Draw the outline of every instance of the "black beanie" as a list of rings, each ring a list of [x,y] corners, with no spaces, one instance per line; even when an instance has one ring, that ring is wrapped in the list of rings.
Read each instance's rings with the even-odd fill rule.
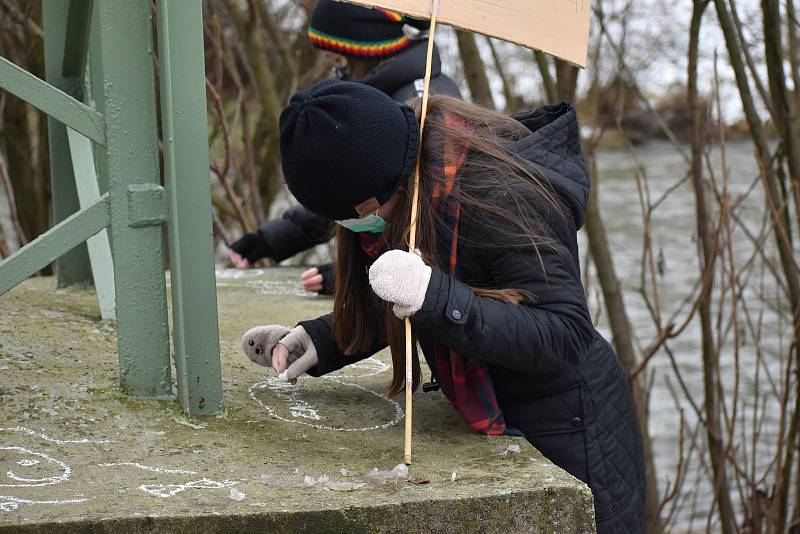
[[[419,127],[415,113],[411,108],[395,101],[381,91],[361,83],[327,80],[294,95],[280,117],[280,144],[284,176],[289,189],[301,204],[312,211],[331,219],[338,220],[361,217],[385,203],[409,177],[414,169],[419,141]]]
[[[402,27],[408,22],[420,29],[418,21],[410,21],[402,14],[386,9],[378,8],[372,9],[348,3],[331,0],[319,0],[312,15],[308,33],[310,41],[315,47],[352,57],[388,58],[398,53],[412,43]]]

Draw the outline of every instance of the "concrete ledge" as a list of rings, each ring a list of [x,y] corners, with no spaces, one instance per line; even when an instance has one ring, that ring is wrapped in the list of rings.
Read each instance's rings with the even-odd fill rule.
[[[303,377],[295,388],[272,380],[272,373],[249,362],[238,350],[240,333],[255,324],[290,323],[327,312],[332,301],[305,294],[296,288],[298,269],[273,269],[265,272],[223,273],[218,281],[226,411],[216,416],[187,420],[175,401],[131,399],[119,393],[114,326],[100,322],[96,299],[92,291],[79,289],[56,290],[53,279],[34,278],[0,298],[0,482],[0,532],[164,532],[489,532],[594,533],[592,497],[587,487],[545,459],[523,439],[487,438],[471,433],[440,393],[415,394],[414,463],[409,474],[424,485],[373,474],[373,468],[388,472],[402,460],[402,405],[381,395],[389,381],[389,356],[385,353],[322,379]]]

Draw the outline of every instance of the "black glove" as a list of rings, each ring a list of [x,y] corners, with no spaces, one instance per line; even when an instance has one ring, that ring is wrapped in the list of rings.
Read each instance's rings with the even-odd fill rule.
[[[271,256],[271,250],[269,246],[260,234],[261,233],[247,233],[229,247],[243,257],[253,265],[258,260],[262,258]]]
[[[321,295],[333,295],[335,286],[334,281],[335,281],[334,268],[333,264],[328,263],[317,267],[319,274],[323,276],[322,289],[317,293]]]

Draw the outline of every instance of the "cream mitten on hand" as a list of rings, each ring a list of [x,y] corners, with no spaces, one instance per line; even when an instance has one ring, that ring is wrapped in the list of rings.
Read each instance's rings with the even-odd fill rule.
[[[430,280],[432,271],[431,267],[425,264],[421,257],[417,254],[399,250],[390,250],[379,257],[369,269],[369,282],[376,295],[383,300],[394,303],[393,312],[398,318],[403,319],[412,315],[422,307]]]
[[[284,337],[280,340],[279,344],[285,347],[288,351],[290,355],[288,359],[289,365],[285,371],[279,374],[279,378],[286,381],[291,381],[318,363],[318,357],[316,349],[312,339],[302,326],[296,326]]]

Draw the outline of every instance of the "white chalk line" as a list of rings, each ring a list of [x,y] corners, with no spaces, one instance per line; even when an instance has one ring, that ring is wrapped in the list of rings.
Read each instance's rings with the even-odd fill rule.
[[[189,489],[221,489],[235,485],[239,482],[229,480],[225,480],[221,482],[204,478],[198,480],[180,484],[152,484],[140,485],[139,489],[145,492],[158,497],[165,498],[172,497],[180,493]]]
[[[7,512],[16,510],[21,504],[28,505],[39,505],[44,504],[48,505],[69,504],[81,503],[92,499],[94,497],[77,499],[55,500],[35,500],[23,499],[11,496],[0,495],[0,511]]]
[[[390,365],[378,359],[373,356],[351,365],[347,366],[346,369],[368,369],[372,371],[364,374],[337,374],[327,377],[321,377],[324,379],[350,379],[363,378],[377,375],[387,371],[392,367]]]
[[[138,489],[151,495],[163,498],[172,497],[180,493],[189,489],[221,489],[232,486],[239,483],[235,481],[225,480],[221,482],[204,477],[199,480],[175,484],[144,484],[139,486]],[[198,475],[195,471],[154,466],[143,465],[136,462],[115,462],[109,463],[96,464],[100,467],[115,467],[119,466],[132,467],[146,471],[167,474],[177,474]]]
[[[313,407],[300,397],[297,388],[291,384],[273,378],[268,381],[268,387],[275,393],[289,404],[289,410],[292,416],[296,418],[300,417],[320,421],[322,418]]]
[[[0,427],[0,432],[15,432],[37,437],[41,439],[61,445],[70,444],[103,444],[112,443],[114,440],[96,439],[90,439],[86,438],[74,440],[62,440],[50,437],[46,434],[23,427],[18,426],[16,427]]]
[[[196,475],[197,472],[189,470],[166,468],[164,467],[143,465],[136,462],[115,462],[111,463],[100,463],[96,466],[103,467],[130,466],[143,470],[153,472],[169,474],[179,474]]]
[[[69,479],[71,472],[70,467],[63,462],[52,458],[46,454],[32,451],[23,447],[15,446],[8,446],[0,445],[0,450],[9,450],[24,454],[31,456],[35,456],[47,460],[48,463],[56,464],[61,468],[62,474],[57,476],[38,478],[27,478],[19,476],[13,471],[9,470],[6,474],[7,478],[19,482],[14,484],[0,483],[0,487],[37,487],[58,484]],[[27,463],[24,459],[17,464],[25,466],[35,465],[40,462],[31,460]]]
[[[382,394],[369,389],[358,384],[352,383],[344,382],[332,377],[323,377],[323,379],[359,389],[389,403],[395,409],[395,416],[392,420],[385,423],[368,427],[358,428],[351,428],[318,424],[292,419],[285,418],[278,414],[274,408],[266,404],[256,397],[256,391],[269,388],[275,391],[273,388],[277,384],[284,385],[275,378],[254,384],[248,390],[250,397],[260,405],[270,416],[285,422],[307,426],[318,429],[330,430],[344,432],[361,432],[373,430],[384,429],[397,424],[404,416],[404,412],[399,403],[391,399],[387,398]]]

